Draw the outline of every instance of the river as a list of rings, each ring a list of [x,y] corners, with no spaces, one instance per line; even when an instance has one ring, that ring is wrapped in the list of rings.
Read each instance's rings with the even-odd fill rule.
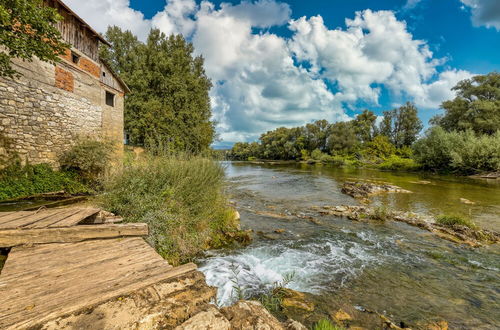
[[[312,294],[320,304],[319,309],[327,310],[333,305],[353,306],[358,309],[369,309],[385,314],[395,321],[418,328],[418,324],[445,319],[452,329],[498,329],[500,317],[500,249],[496,246],[473,248],[457,245],[439,238],[428,232],[401,223],[389,222],[379,224],[356,222],[341,217],[325,216],[319,221],[310,221],[311,209],[316,206],[331,205],[358,205],[357,201],[339,190],[345,180],[373,179],[390,183],[411,191],[411,194],[387,194],[373,198],[373,205],[382,204],[397,210],[407,210],[432,215],[454,212],[468,215],[481,227],[500,231],[500,181],[417,174],[399,173],[362,169],[348,169],[317,165],[296,164],[288,165],[261,165],[234,162],[225,164],[229,184],[228,193],[241,215],[242,229],[251,229],[256,233],[253,243],[241,249],[210,251],[198,262],[209,284],[218,287],[218,304],[229,305],[237,299],[234,288],[237,284],[247,297],[263,292],[288,274],[293,274],[293,280],[287,287]],[[461,198],[471,201],[476,204],[465,204]]]

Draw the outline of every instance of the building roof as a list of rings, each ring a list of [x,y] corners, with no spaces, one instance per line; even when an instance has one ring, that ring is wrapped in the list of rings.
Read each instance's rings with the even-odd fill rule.
[[[117,80],[122,86],[125,92],[126,93],[130,93],[130,90],[126,83],[122,80],[119,76],[104,59],[100,58],[100,62],[106,67]]]
[[[84,26],[90,31],[93,33],[96,38],[97,38],[103,43],[109,46],[111,46],[111,45],[102,35],[97,32],[87,23],[71,9],[61,0],[56,0],[56,2],[60,5],[69,13],[73,16]]]

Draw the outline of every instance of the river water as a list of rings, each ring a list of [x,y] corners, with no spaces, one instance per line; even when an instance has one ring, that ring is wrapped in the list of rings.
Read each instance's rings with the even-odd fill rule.
[[[228,193],[241,215],[242,229],[251,229],[256,233],[253,243],[242,249],[210,251],[199,263],[210,285],[218,287],[218,304],[227,306],[236,300],[235,286],[242,288],[244,296],[249,297],[264,291],[288,274],[293,274],[293,280],[287,287],[312,294],[325,312],[330,306],[342,304],[376,311],[387,315],[396,322],[402,322],[415,328],[426,322],[446,320],[452,329],[498,329],[500,325],[500,248],[496,246],[469,248],[440,239],[428,232],[401,223],[389,222],[379,224],[355,222],[341,217],[323,216],[317,221],[309,221],[315,206],[332,205],[357,205],[358,201],[340,192],[343,181],[369,179],[391,183],[413,192],[409,194],[388,194],[373,198],[373,205],[382,204],[398,210],[406,210],[432,215],[451,212],[466,214],[481,227],[500,231],[500,181],[378,171],[374,170],[333,168],[328,166],[299,164],[287,165],[260,165],[234,162],[225,164],[229,182]],[[476,204],[464,204],[461,197]]]

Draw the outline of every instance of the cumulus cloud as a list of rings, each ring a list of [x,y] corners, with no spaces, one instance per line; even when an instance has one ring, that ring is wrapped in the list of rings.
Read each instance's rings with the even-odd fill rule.
[[[460,0],[464,5],[471,8],[472,14],[472,21],[475,26],[480,26],[493,27],[500,31],[500,0]]]
[[[141,12],[130,8],[130,0],[90,0],[86,1],[76,0],[64,0],[65,3],[96,30],[102,33],[106,31],[108,26],[116,25],[123,29],[129,30],[136,34],[140,39],[144,40],[147,36],[151,27],[151,22],[145,18]]]
[[[141,13],[129,8],[128,0],[88,0],[84,2],[69,0],[68,4],[99,31],[104,33],[107,25],[117,25],[124,29],[129,29],[144,40],[150,27],[155,27],[166,33],[181,33],[194,44],[196,52],[204,56],[206,71],[214,85],[211,96],[214,118],[218,123],[217,131],[224,141],[254,140],[263,132],[281,126],[295,126],[319,119],[337,121],[349,119],[344,110],[361,100],[377,106],[382,88],[401,98],[413,100],[423,108],[436,108],[445,99],[454,97],[450,89],[458,81],[471,76],[467,71],[449,70],[439,73],[437,69],[444,61],[434,58],[425,41],[415,40],[403,21],[399,21],[393,12],[367,10],[356,13],[352,19],[346,19],[346,29],[328,29],[321,16],[305,17],[291,20],[291,10],[287,4],[273,0],[243,1],[238,4],[222,4],[216,7],[211,1],[169,0],[163,9],[150,20],[145,19]],[[268,28],[287,24],[292,36],[288,38],[269,32]]]

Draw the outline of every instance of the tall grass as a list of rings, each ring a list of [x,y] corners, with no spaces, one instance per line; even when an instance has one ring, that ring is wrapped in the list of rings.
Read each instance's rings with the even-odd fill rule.
[[[326,319],[322,319],[314,325],[313,330],[345,330],[345,328],[340,326],[334,325],[333,323]]]
[[[228,242],[228,238],[238,238],[237,221],[223,193],[224,183],[224,169],[220,163],[205,158],[190,156],[168,156],[147,154],[125,165],[123,169],[109,176],[104,185],[104,193],[100,199],[103,207],[110,211],[120,215],[128,222],[144,222],[149,225],[150,233],[148,240],[165,259],[175,265],[190,261],[204,249],[221,247]]]
[[[468,227],[473,229],[477,229],[477,225],[471,220],[470,219],[460,215],[454,214],[442,214],[444,215],[439,215],[436,219],[436,223],[446,226],[451,227],[456,226],[456,225]]]

